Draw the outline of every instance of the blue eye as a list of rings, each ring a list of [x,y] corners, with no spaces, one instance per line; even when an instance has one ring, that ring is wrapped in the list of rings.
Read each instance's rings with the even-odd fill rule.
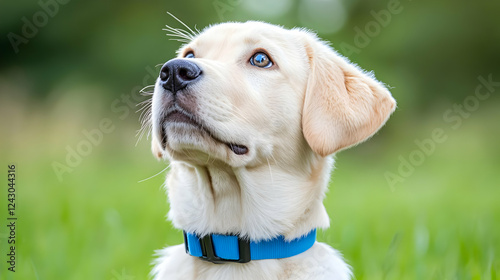
[[[193,52],[191,51],[187,53],[184,57],[185,58],[195,58],[195,56]]]
[[[268,55],[262,52],[256,52],[250,59],[250,64],[261,68],[268,68],[272,66],[273,64]]]

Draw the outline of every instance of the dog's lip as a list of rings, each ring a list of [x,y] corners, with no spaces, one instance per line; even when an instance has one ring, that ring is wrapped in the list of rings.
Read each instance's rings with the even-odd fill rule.
[[[199,123],[194,120],[193,116],[191,116],[181,111],[175,110],[167,114],[167,115],[164,120],[165,122],[180,123],[185,123],[200,127],[202,126]]]
[[[243,145],[231,144],[226,143],[226,144],[233,152],[234,153],[238,155],[242,155],[248,153],[248,149],[247,147]]]
[[[243,155],[248,153],[248,147],[244,145],[226,142],[221,140],[217,137],[200,121],[193,115],[189,113],[184,110],[180,110],[177,108],[173,108],[175,109],[169,111],[162,122],[167,123],[183,123],[194,126],[201,130],[205,132],[213,139],[218,142],[225,144],[231,151],[237,155]],[[161,133],[164,134],[164,128]],[[162,134],[162,138],[164,138]]]

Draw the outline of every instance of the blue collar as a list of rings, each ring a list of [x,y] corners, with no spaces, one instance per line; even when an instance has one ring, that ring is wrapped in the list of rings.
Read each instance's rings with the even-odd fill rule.
[[[191,255],[215,263],[221,263],[232,262],[245,263],[252,260],[273,259],[285,258],[294,256],[304,252],[311,248],[315,242],[316,238],[316,228],[303,236],[287,242],[282,235],[269,240],[255,241],[251,241],[247,239],[242,239],[235,235],[227,235],[211,234],[200,238],[196,234],[184,232],[184,241],[186,252]]]

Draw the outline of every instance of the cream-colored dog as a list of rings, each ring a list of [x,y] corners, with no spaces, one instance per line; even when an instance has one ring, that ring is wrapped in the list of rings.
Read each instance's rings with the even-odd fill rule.
[[[199,34],[177,34],[190,39],[178,52],[178,58],[170,60],[162,68],[152,97],[152,115],[153,153],[159,157],[170,161],[170,170],[166,183],[170,205],[169,218],[177,228],[200,237],[212,234],[237,235],[240,239],[258,242],[282,237],[286,242],[302,238],[316,228],[327,228],[330,220],[322,203],[333,166],[332,154],[356,144],[372,136],[386,121],[395,108],[395,101],[385,86],[338,54],[311,32],[301,29],[287,29],[260,22],[241,23],[224,23],[209,27]],[[338,252],[325,244],[316,242],[308,250],[290,257],[255,260],[245,263],[230,263],[216,264],[188,254],[184,245],[173,246],[162,250],[153,270],[154,279],[170,280],[207,279],[219,280],[230,279],[318,279],[339,280],[350,279],[350,269]]]

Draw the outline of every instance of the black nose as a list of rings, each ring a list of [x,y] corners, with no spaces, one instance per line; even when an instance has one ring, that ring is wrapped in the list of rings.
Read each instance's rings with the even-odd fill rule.
[[[164,64],[160,72],[160,78],[162,86],[167,90],[168,90],[175,94],[178,91],[184,88],[189,84],[194,82],[201,76],[202,72],[200,68],[193,62],[189,61],[185,59],[173,59]]]

